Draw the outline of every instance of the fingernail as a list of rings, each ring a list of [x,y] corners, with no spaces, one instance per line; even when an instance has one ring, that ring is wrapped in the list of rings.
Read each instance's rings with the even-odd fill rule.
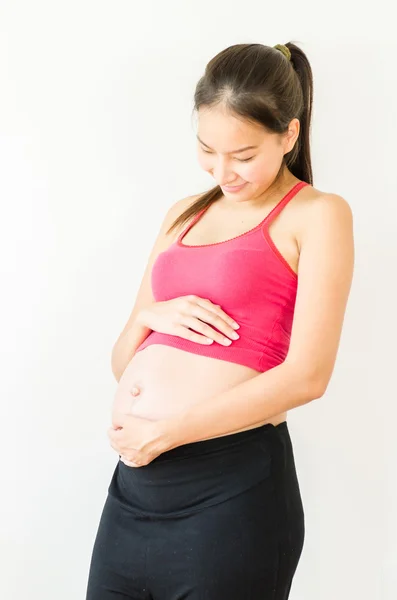
[[[240,325],[235,322],[233,322],[232,325],[234,329],[236,329],[240,328]]]

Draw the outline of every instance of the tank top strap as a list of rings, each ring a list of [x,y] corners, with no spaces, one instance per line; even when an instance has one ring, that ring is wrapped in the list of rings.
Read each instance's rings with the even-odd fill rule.
[[[198,221],[201,216],[206,210],[209,207],[205,207],[199,211],[191,220],[186,227],[182,230],[177,239],[178,242],[180,243],[182,239],[188,232],[194,224]]]
[[[311,185],[304,181],[300,181],[290,190],[268,214],[263,222],[263,226],[268,226],[271,222],[282,210],[291,199],[304,187],[309,185]]]

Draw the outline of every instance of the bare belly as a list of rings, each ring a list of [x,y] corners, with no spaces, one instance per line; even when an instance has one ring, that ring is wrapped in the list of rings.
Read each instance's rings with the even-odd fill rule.
[[[246,366],[196,354],[160,344],[153,344],[135,354],[128,365],[119,381],[113,404],[113,411],[132,414],[136,416],[154,420],[158,420],[173,417],[191,406],[230,389],[239,384],[256,376],[259,372]],[[268,422],[275,425],[286,420],[287,413],[284,412],[254,425],[239,429],[238,431],[254,428]],[[132,396],[131,391],[135,385],[141,390],[137,396]]]

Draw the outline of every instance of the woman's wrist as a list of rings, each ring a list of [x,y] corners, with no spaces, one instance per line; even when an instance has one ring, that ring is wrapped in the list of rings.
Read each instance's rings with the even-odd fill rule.
[[[178,418],[167,418],[155,422],[155,426],[157,433],[160,448],[162,453],[177,447],[185,443],[182,433],[181,425]]]
[[[152,330],[148,321],[148,316],[149,318],[148,312],[148,308],[154,304],[156,303],[154,301],[150,304],[140,309],[136,317],[136,322],[143,327],[145,327],[148,329]]]

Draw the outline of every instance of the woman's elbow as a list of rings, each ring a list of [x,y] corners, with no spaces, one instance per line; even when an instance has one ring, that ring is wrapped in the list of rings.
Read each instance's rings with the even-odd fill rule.
[[[325,394],[332,374],[332,370],[317,367],[313,364],[309,365],[305,365],[300,362],[289,360],[287,356],[285,363],[294,371],[296,379],[300,382],[303,396],[309,401],[320,398]]]

